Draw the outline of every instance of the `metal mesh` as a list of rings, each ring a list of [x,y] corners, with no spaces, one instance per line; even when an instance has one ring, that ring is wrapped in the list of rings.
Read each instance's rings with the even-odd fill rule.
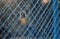
[[[53,26],[54,22],[54,17],[55,11],[58,11],[56,10],[57,8],[57,6],[55,7],[56,9],[52,8],[55,6],[56,1],[51,0],[46,4],[42,3],[42,0],[12,0],[8,1],[4,0],[6,1],[2,0],[0,2],[0,38],[3,39],[1,38],[6,39],[19,39],[17,38],[22,39],[31,39],[29,38],[34,39],[53,39],[54,38],[54,34],[55,26]],[[22,11],[25,11],[25,15],[26,13],[25,18],[27,18],[28,22],[26,25],[21,25],[20,20],[21,19],[23,19],[19,17],[22,15],[20,15]],[[60,20],[59,19],[59,21],[60,21]],[[59,25],[60,27],[60,24]]]

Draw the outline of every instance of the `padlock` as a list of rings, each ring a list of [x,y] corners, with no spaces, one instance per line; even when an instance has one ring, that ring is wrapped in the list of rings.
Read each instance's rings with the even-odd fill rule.
[[[26,12],[24,11],[23,10],[20,14],[20,21],[21,25],[26,25],[28,22],[26,15]]]

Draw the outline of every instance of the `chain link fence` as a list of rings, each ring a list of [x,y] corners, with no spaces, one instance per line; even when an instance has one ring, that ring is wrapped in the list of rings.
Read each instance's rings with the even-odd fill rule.
[[[55,25],[57,25],[55,21],[55,18],[54,17],[58,14],[54,14],[57,13],[58,5],[57,6],[57,1],[53,0],[48,0],[50,1],[46,0],[48,1],[44,0],[46,1],[42,0],[0,0],[0,39],[54,39],[55,37],[56,32],[55,34],[56,30],[55,32],[56,28]],[[59,31],[60,28],[57,30]],[[58,25],[60,26],[60,24]],[[59,37],[58,39],[60,39]],[[57,21],[57,18],[56,19]]]

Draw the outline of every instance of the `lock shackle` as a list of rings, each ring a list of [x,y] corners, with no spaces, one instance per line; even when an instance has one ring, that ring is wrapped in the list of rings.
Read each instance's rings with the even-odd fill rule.
[[[23,11],[21,12],[20,13],[20,18],[25,18],[26,17],[26,13],[27,12]]]

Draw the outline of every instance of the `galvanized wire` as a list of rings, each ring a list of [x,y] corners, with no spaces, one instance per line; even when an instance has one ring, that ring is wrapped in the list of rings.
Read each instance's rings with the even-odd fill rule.
[[[0,23],[0,34],[2,32],[2,34],[0,36],[1,38],[3,38],[3,39],[17,39],[17,37],[22,37],[20,39],[22,39],[24,37],[24,39],[30,39],[30,38],[33,39],[34,38],[34,39],[53,39],[55,34],[54,34],[54,31],[56,27],[58,27],[58,26],[54,27],[54,16],[57,10],[58,6],[56,6],[56,1],[52,0],[49,1],[49,3],[46,4],[42,3],[42,0],[14,0],[14,2],[11,2],[9,5],[8,3],[4,2],[4,0],[2,0],[0,1],[1,2],[0,5],[1,5],[1,10],[0,10],[1,12],[0,12],[0,16],[1,18],[0,18],[0,21],[1,23]],[[21,18],[20,18],[20,14],[23,11],[27,12],[25,13],[26,14],[26,17],[28,19],[28,22],[27,25],[21,25],[20,20]],[[2,3],[6,3],[2,6]],[[58,34],[59,31],[59,29],[58,29],[58,32],[56,34]],[[25,38],[26,36],[27,38]],[[54,6],[55,6],[55,7]],[[55,8],[56,7],[56,8]],[[57,18],[57,17],[56,17]]]

